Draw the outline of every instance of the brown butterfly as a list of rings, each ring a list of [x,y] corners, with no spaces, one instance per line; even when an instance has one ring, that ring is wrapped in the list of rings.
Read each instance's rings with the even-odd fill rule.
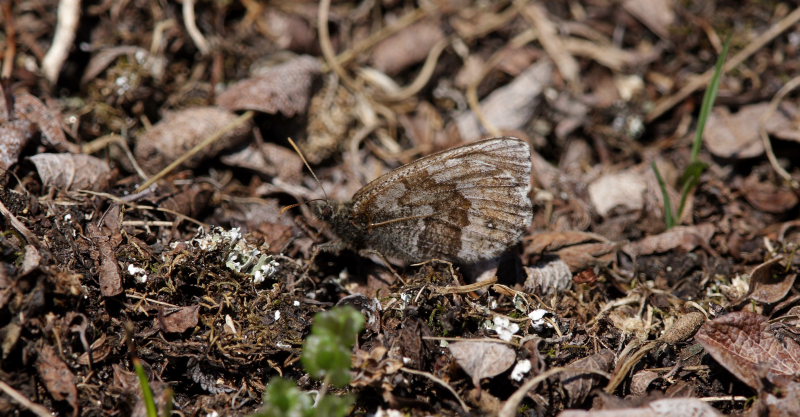
[[[309,203],[317,216],[328,222],[345,245],[356,250],[369,249],[405,262],[419,262],[431,259],[438,259],[467,264],[496,257],[519,240],[532,221],[532,204],[529,196],[530,188],[531,158],[530,147],[525,141],[512,137],[499,137],[471,143],[435,153],[400,167],[372,181],[355,193],[350,202],[313,201]]]

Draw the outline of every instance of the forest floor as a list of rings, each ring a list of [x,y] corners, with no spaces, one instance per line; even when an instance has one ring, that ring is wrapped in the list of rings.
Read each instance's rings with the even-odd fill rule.
[[[265,389],[276,376],[294,380],[300,390],[353,398],[354,415],[641,415],[799,415],[800,297],[795,281],[800,267],[800,110],[796,89],[800,72],[800,10],[791,2],[767,1],[576,0],[567,2],[371,1],[121,1],[32,0],[2,2],[4,21],[0,142],[0,415],[118,416],[147,414],[134,362],[142,363],[159,406],[184,416],[247,415],[261,409]],[[533,223],[501,259],[476,266],[437,261],[406,265],[355,250],[319,251],[319,245],[339,239],[305,204],[283,211],[282,207],[315,199],[346,201],[371,179],[434,152],[495,136],[516,136],[531,145]],[[351,384],[329,389],[307,373],[300,358],[315,315],[340,303],[356,306],[368,319],[353,351]],[[727,38],[731,53],[697,153],[692,153],[703,96]],[[316,181],[287,140],[293,138],[320,180]],[[663,178],[667,202],[653,167]]]

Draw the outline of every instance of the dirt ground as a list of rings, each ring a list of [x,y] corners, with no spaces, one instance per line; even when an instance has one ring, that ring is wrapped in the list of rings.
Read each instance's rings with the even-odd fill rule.
[[[359,308],[368,320],[353,352],[352,383],[328,394],[354,396],[353,415],[647,416],[800,415],[800,294],[794,282],[800,269],[800,110],[798,106],[800,11],[793,2],[610,0],[468,2],[459,0],[407,1],[146,1],[2,1],[2,97],[0,112],[0,415],[146,416],[133,361],[142,361],[160,408],[171,398],[173,414],[184,416],[248,415],[261,408],[264,389],[274,376],[291,377],[304,392],[321,389],[299,360],[315,314],[345,303]],[[345,201],[372,179],[433,152],[495,136],[516,136],[531,145],[533,222],[499,259],[475,265],[435,260],[409,265],[350,248],[329,250],[339,238],[305,205],[281,209],[314,199]],[[693,149],[703,97],[727,38],[731,49],[696,155]],[[319,180],[315,180],[287,140],[293,138]]]

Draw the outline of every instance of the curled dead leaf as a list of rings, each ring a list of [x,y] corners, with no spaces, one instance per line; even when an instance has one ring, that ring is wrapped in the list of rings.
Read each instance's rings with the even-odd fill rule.
[[[45,188],[54,188],[61,191],[66,191],[83,189],[97,191],[106,190],[113,176],[111,169],[105,161],[90,155],[80,154],[62,154],[43,153],[29,157],[35,166]]]
[[[46,388],[53,398],[59,401],[67,401],[73,409],[73,415],[77,416],[79,409],[77,388],[75,385],[75,376],[64,361],[60,357],[54,348],[48,345],[44,345],[40,350],[36,363],[37,370]]]
[[[307,55],[303,55],[271,68],[267,69],[260,75],[240,81],[232,85],[217,97],[217,104],[222,107],[233,111],[240,110],[254,110],[270,114],[281,113],[287,117],[291,117],[305,112],[308,106],[313,82],[321,70],[321,64],[318,59]]]
[[[448,344],[448,347],[453,356],[461,367],[472,379],[474,386],[480,386],[480,380],[484,378],[491,378],[504,372],[512,366],[516,358],[515,351],[503,343],[485,342],[461,341]]]
[[[792,288],[797,277],[796,273],[787,271],[781,263],[782,258],[778,257],[765,262],[755,267],[751,273],[748,295],[750,299],[760,302],[767,303],[775,303],[783,299]]]

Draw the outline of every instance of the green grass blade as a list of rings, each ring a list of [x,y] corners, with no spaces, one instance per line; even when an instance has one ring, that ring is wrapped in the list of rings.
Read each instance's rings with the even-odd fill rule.
[[[663,178],[654,160],[651,165],[661,189],[662,194],[664,203],[664,213],[666,228],[670,229],[675,226],[676,220],[672,208],[672,203],[668,192],[666,183]]]
[[[135,370],[138,377],[143,395],[148,417],[159,417],[152,390],[149,383],[147,375],[139,359],[134,359],[133,361]]]
[[[693,145],[691,157],[692,162],[697,161],[702,144],[705,125],[715,102],[718,92],[724,65],[727,57],[731,41],[731,36],[729,35],[724,44],[722,52],[716,61],[715,70],[709,86],[705,91],[701,108],[698,120],[695,138]]]

